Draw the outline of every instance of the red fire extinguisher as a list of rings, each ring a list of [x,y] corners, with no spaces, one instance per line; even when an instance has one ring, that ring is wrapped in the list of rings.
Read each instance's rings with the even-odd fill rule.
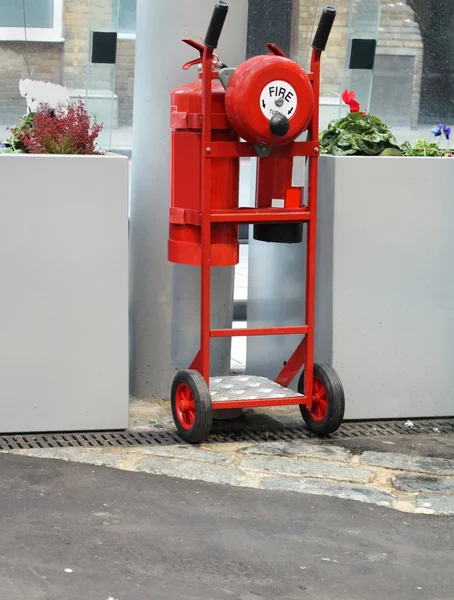
[[[302,189],[292,187],[293,159],[291,145],[297,137],[307,129],[313,113],[314,97],[312,84],[307,74],[294,62],[287,58],[277,46],[269,43],[270,54],[251,58],[235,69],[217,68],[213,71],[212,94],[212,121],[213,141],[225,142],[238,141],[240,137],[255,146],[257,154],[256,208],[296,208],[302,206]],[[171,116],[172,138],[170,231],[169,240],[169,259],[173,262],[200,266],[201,257],[200,220],[201,177],[202,85],[202,77],[200,73],[198,80],[181,86],[173,91],[171,99]],[[239,206],[239,158],[227,157],[214,161],[212,169],[211,205],[213,209],[233,209]],[[230,224],[212,224],[211,266],[225,266],[238,264],[238,226]],[[264,241],[282,243],[296,243],[302,241],[303,224],[299,223],[273,224],[261,223],[254,226],[254,238]],[[203,54],[203,45],[185,38],[186,43]],[[184,69],[201,63],[201,58],[185,64]]]
[[[170,230],[168,246],[169,260],[176,263],[191,265],[201,265],[201,236],[202,158],[202,72],[196,81],[180,86],[173,91],[171,97],[171,189]],[[211,200],[213,209],[233,209],[238,207],[239,191],[239,157],[228,157],[216,160],[212,167]],[[212,266],[230,266],[238,263],[239,257],[238,224],[213,224],[212,229],[212,237],[211,262]],[[213,73],[211,97],[212,112],[211,117],[213,142],[231,142],[239,139],[228,122],[225,107],[225,90],[220,81],[216,79],[218,72],[217,68]],[[185,38],[184,42],[203,53],[203,45]],[[186,63],[182,69],[201,64],[202,58]]]

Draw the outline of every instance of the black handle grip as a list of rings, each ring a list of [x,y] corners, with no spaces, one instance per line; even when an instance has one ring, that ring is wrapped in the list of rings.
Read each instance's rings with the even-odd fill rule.
[[[321,17],[314,39],[312,44],[312,48],[319,51],[324,51],[326,47],[328,40],[334,21],[336,17],[336,9],[332,7],[326,7],[323,11]]]
[[[229,8],[227,2],[224,0],[220,0],[215,6],[213,13],[207,32],[204,42],[207,47],[213,49],[217,48],[222,31],[227,15]]]

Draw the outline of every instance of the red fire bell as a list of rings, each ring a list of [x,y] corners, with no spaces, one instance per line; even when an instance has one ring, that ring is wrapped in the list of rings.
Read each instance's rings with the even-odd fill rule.
[[[279,48],[273,44],[269,44],[270,54],[249,59],[237,68],[230,79],[226,94],[226,109],[228,118],[234,130],[248,142],[256,146],[258,156],[257,165],[256,204],[257,208],[271,208],[277,204],[283,208],[297,208],[302,206],[302,190],[292,188],[293,160],[291,145],[308,127],[313,114],[314,104],[314,96],[313,87],[307,74],[299,65],[287,58]],[[303,234],[303,227],[302,223],[278,224],[263,223],[254,225],[254,238],[261,241],[280,243],[301,243]]]
[[[249,59],[236,68],[231,77],[226,94],[226,111],[231,126],[242,138],[253,145],[268,148],[287,145],[295,140],[308,126],[313,113],[314,97],[312,86],[308,76],[297,64],[284,56],[281,50],[271,43],[269,47],[274,53]]]

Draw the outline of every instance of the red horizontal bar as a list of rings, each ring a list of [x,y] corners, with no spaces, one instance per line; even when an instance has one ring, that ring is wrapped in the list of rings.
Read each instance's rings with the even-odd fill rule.
[[[307,208],[285,209],[265,208],[267,209],[245,208],[238,208],[240,209],[226,210],[218,209],[212,210],[211,217],[211,222],[224,223],[252,223],[267,222],[271,223],[284,222],[302,222],[310,220],[310,213]]]
[[[246,142],[210,142],[209,149],[206,149],[205,157],[212,158],[258,157],[258,155],[253,145]],[[320,152],[320,145],[318,141],[306,141],[302,142],[294,142],[289,153],[292,156],[318,156]],[[272,150],[270,156],[274,156]]]
[[[301,142],[294,142],[292,149],[292,156],[319,156],[320,152],[320,145],[318,141],[303,141]]]
[[[210,158],[247,157],[257,157],[257,153],[253,145],[245,142],[210,142],[209,151],[206,151],[206,156]]]
[[[280,335],[300,335],[308,333],[308,326],[295,326],[293,327],[284,327],[262,328],[249,328],[227,329],[215,329],[210,331],[210,337],[214,338],[233,337],[248,337],[257,336]]]
[[[245,399],[238,400],[216,401],[211,402],[213,410],[248,408],[274,406],[280,406],[303,405],[307,404],[307,398],[303,395],[298,397],[279,398]]]

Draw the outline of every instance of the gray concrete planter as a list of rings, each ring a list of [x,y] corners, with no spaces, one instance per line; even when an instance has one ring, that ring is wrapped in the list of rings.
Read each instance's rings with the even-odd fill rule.
[[[355,419],[443,416],[454,416],[454,159],[411,158],[325,157],[321,157],[320,176],[317,299],[316,354],[318,361],[331,363],[344,381],[347,403],[346,418]]]
[[[0,297],[0,432],[19,432],[120,429],[128,426],[128,158],[113,155],[91,156],[1,155],[0,159],[1,203],[0,269],[2,285]]]

